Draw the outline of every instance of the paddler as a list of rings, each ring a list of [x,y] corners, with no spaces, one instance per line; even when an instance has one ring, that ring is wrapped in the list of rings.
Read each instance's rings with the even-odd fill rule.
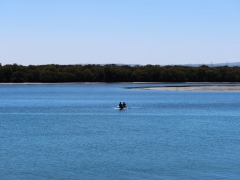
[[[123,106],[121,102],[119,104],[119,108],[121,108],[122,110]]]

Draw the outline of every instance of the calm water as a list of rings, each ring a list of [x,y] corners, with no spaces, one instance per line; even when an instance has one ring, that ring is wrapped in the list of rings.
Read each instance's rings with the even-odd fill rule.
[[[240,179],[240,92],[235,92],[166,91],[130,89],[124,87],[151,86],[151,84],[72,84],[51,85],[0,85],[0,180],[65,179],[203,179]],[[120,101],[125,101],[131,109],[122,111],[114,109]]]

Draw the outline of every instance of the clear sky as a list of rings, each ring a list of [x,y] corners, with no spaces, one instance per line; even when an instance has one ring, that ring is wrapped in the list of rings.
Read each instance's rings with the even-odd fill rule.
[[[53,64],[149,64],[157,64],[161,65],[172,64],[202,64],[240,62],[240,0],[0,0],[0,62],[2,65],[15,63],[24,65]]]

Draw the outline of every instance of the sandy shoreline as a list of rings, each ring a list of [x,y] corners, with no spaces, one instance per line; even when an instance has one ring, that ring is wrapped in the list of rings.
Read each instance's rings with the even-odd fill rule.
[[[173,87],[169,87],[163,86],[165,87],[146,87],[142,89],[149,90],[162,90],[166,91],[164,90],[175,91],[240,91],[240,86],[185,86]]]
[[[238,83],[223,82],[217,83],[202,82],[200,83],[205,85],[200,85],[198,83],[192,82],[188,82],[186,83],[182,83],[181,82],[182,86],[168,86],[148,87],[130,87],[133,88],[138,88],[146,90],[158,90],[167,91],[165,90],[172,91],[233,91],[240,92],[240,84]],[[60,83],[32,83],[27,82],[23,83],[0,83],[0,85],[45,85],[50,85],[69,84],[163,84],[169,84],[174,85],[174,83],[169,83],[149,82],[120,82],[116,83],[96,82],[80,82]],[[196,84],[197,84],[199,85],[195,85]]]

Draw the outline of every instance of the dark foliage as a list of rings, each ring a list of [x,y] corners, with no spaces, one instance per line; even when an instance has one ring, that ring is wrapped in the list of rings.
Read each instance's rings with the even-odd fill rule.
[[[44,82],[48,83],[65,82],[240,82],[240,67],[230,67],[226,66],[216,67],[211,67],[204,65],[199,67],[179,66],[163,66],[157,65],[135,66],[127,66],[129,65],[120,66],[113,64],[103,65],[57,65],[53,64],[49,65],[44,65],[32,66],[34,65],[25,66],[14,64],[10,65],[10,64],[2,66],[0,62],[0,82],[10,83],[11,82],[19,83],[24,82]]]

